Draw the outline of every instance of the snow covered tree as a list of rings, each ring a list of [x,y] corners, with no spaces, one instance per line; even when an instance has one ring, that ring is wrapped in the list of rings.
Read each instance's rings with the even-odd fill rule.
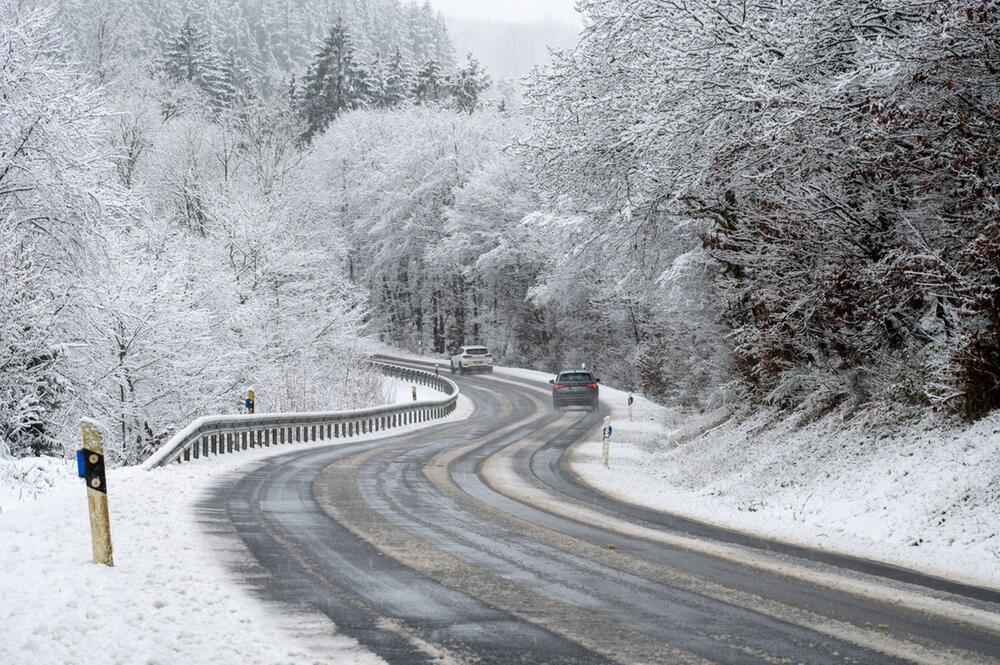
[[[455,73],[451,81],[451,91],[458,109],[471,114],[481,106],[481,95],[491,87],[492,83],[490,76],[475,57],[470,53],[467,58],[467,63]]]
[[[53,415],[61,400],[65,398],[65,383],[62,366],[64,359],[58,340],[65,337],[60,326],[65,293],[51,291],[53,287],[46,279],[44,268],[36,264],[37,249],[25,239],[19,237],[17,225],[9,216],[0,220],[0,262],[5,267],[0,273],[0,308],[4,313],[0,320],[0,457],[9,454],[19,457],[53,451],[57,445],[52,426]],[[61,303],[55,309],[53,302]]]
[[[219,68],[219,80],[214,100],[215,105],[220,109],[231,109],[237,106],[243,101],[253,96],[256,87],[250,69],[242,58],[234,48],[230,48],[222,59]]]
[[[220,59],[211,41],[209,32],[199,22],[197,18],[189,14],[171,37],[162,56],[162,68],[169,79],[176,82],[188,82],[198,87],[213,99],[219,99],[223,94],[222,88],[224,79]]]
[[[308,141],[325,130],[335,118],[344,112],[365,104],[368,84],[361,66],[355,62],[353,42],[343,22],[339,21],[330,30],[314,60],[302,81],[302,114],[307,124],[304,138]]]
[[[994,231],[982,220],[994,218],[996,194],[985,173],[994,158],[995,67],[986,64],[995,50],[995,13],[976,2],[915,3],[863,0],[799,3],[739,2],[668,4],[654,1],[593,0],[582,5],[588,23],[577,48],[558,56],[552,69],[537,76],[527,98],[537,123],[530,144],[547,189],[573,193],[593,214],[586,242],[622,234],[652,238],[661,262],[691,251],[689,233],[676,248],[674,231],[712,224],[699,234],[719,268],[711,297],[726,303],[721,316],[730,329],[734,365],[750,390],[778,405],[850,400],[858,404],[881,394],[912,403],[950,404],[973,416],[998,405],[994,273],[980,257],[992,256]]]
[[[114,169],[104,124],[109,114],[85,73],[67,64],[64,36],[53,8],[33,9],[22,3],[9,3],[0,8],[0,40],[7,54],[0,69],[0,145],[0,266],[0,380],[0,448],[21,455],[52,450],[57,444],[59,408],[76,387],[67,380],[66,359],[74,340],[72,323],[86,315],[75,295],[80,264],[88,262],[100,251],[93,241],[106,221],[120,214],[120,193],[109,175]]]
[[[370,62],[366,69],[368,88],[368,92],[367,97],[369,106],[373,108],[386,108],[390,107],[389,101],[388,82],[388,74],[387,63],[384,62],[380,54],[376,54],[375,59]]]
[[[415,82],[412,70],[401,52],[397,49],[387,65],[384,99],[384,107],[393,108],[400,106],[411,98],[414,92]]]
[[[425,104],[437,103],[443,99],[446,81],[439,62],[435,60],[429,60],[420,68],[415,77],[414,96],[417,103]]]

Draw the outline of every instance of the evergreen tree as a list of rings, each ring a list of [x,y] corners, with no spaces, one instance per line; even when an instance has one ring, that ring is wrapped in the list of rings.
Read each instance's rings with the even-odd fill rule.
[[[300,84],[293,73],[286,86],[286,94],[290,108],[295,109],[302,109],[302,93]]]
[[[337,24],[332,27],[313,63],[309,68],[302,82],[302,102],[300,109],[307,126],[304,139],[308,141],[325,130],[336,117],[343,112],[364,105],[369,91],[368,79],[363,70],[355,61],[353,41],[342,20],[338,20]]]
[[[386,86],[384,102],[387,108],[393,108],[401,105],[412,97],[415,85],[414,73],[398,48],[388,64],[386,76]]]
[[[380,53],[377,53],[375,58],[368,66],[366,71],[367,75],[369,91],[368,92],[368,105],[374,108],[388,108],[388,70],[385,62],[382,58]]]
[[[476,58],[470,53],[467,57],[467,64],[456,73],[452,81],[451,91],[458,109],[471,114],[480,106],[480,97],[492,84],[491,78]]]
[[[348,109],[367,108],[375,105],[375,99],[378,94],[376,90],[377,82],[375,75],[370,66],[366,66],[359,63],[349,74],[350,87],[348,101]]]
[[[435,59],[442,64],[445,70],[453,70],[456,64],[456,59],[455,48],[448,31],[446,20],[443,15],[439,13],[435,20],[433,30],[434,39],[433,44]]]
[[[409,53],[415,63],[435,59],[436,53],[434,46],[436,26],[433,8],[426,1],[421,5],[414,3],[407,5],[405,10],[406,22],[406,39]]]
[[[221,74],[214,102],[219,109],[232,108],[242,101],[254,96],[254,84],[253,77],[245,61],[234,49],[230,48],[224,57],[221,69]]]
[[[214,49],[208,32],[189,14],[175,34],[170,38],[162,59],[162,68],[169,79],[175,82],[189,82],[206,92],[214,100],[222,96],[222,74],[219,59]]]
[[[414,95],[418,103],[425,104],[439,101],[445,81],[441,69],[440,63],[433,59],[426,62],[417,74],[415,86]]]

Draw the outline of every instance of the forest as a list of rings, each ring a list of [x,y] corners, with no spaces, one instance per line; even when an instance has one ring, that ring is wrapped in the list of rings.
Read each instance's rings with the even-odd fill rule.
[[[494,80],[473,56],[455,53],[444,22],[431,4],[382,0],[137,0],[2,0],[0,32],[5,58],[0,68],[0,456],[60,452],[82,414],[108,422],[115,463],[134,464],[197,415],[233,411],[242,388],[255,385],[263,410],[318,410],[366,404],[378,391],[352,380],[364,371],[363,336],[435,355],[469,342],[488,344],[504,364],[550,370],[587,362],[611,384],[694,410],[727,404],[817,411],[882,403],[973,420],[1000,406],[1000,86],[1000,5],[990,1],[815,0],[811,2],[580,0],[585,25],[577,43],[523,81]]]

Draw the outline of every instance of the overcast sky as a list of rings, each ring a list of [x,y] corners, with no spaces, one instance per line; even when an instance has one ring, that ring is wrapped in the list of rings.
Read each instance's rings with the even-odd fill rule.
[[[447,15],[459,18],[468,18],[513,21],[539,21],[550,18],[575,25],[580,25],[579,15],[574,10],[575,0],[431,0],[432,5]]]

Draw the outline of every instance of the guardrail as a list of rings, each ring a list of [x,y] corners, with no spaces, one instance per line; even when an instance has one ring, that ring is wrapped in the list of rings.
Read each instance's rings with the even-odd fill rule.
[[[445,398],[343,412],[321,413],[242,415],[201,417],[176,434],[143,464],[143,468],[150,470],[172,464],[251,449],[286,444],[333,440],[386,430],[445,417],[455,410],[459,394],[458,386],[450,380],[430,372],[378,362],[372,362],[387,376],[430,387],[445,394]]]

